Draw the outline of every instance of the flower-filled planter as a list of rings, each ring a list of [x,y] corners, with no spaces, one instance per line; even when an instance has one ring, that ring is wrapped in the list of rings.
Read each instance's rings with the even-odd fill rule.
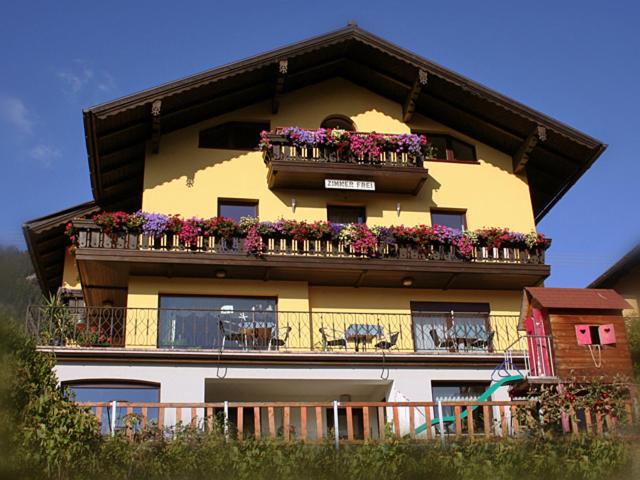
[[[98,235],[102,232],[116,248],[142,248],[197,251],[209,249],[211,238],[215,243],[216,251],[242,251],[255,256],[262,256],[268,252],[297,254],[325,252],[329,249],[336,253],[371,258],[422,258],[436,260],[527,260],[540,257],[552,242],[541,234],[534,232],[525,234],[511,231],[505,228],[485,228],[473,231],[462,231],[439,225],[397,226],[368,226],[364,224],[338,224],[325,221],[312,222],[283,219],[275,221],[260,221],[256,218],[246,217],[237,222],[223,217],[184,219],[177,215],[167,215],[140,211],[130,214],[123,212],[103,212],[92,217],[101,232],[89,232]],[[74,245],[81,233],[70,223],[65,230]]]

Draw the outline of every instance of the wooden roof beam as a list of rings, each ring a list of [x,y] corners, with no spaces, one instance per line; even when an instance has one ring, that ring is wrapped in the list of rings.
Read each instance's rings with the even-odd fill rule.
[[[521,173],[524,169],[529,159],[529,155],[540,141],[545,141],[547,137],[546,134],[546,128],[538,124],[531,132],[523,142],[516,153],[513,157],[513,169],[514,173]]]
[[[288,72],[288,59],[278,61],[278,71],[276,79],[274,95],[273,94],[271,109],[273,114],[277,114],[279,110],[280,101],[280,97],[284,90],[284,85],[286,76]]]
[[[159,153],[159,147],[161,132],[161,122],[160,118],[161,112],[162,100],[158,99],[152,102],[151,108],[152,124],[151,147],[151,151],[155,154]]]
[[[406,124],[411,121],[413,114],[415,110],[417,101],[422,89],[428,83],[428,73],[425,71],[420,69],[416,78],[408,94],[403,107],[403,120]]]

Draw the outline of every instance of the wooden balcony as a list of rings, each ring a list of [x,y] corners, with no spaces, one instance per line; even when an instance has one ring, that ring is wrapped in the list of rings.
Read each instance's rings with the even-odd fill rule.
[[[428,173],[423,164],[423,156],[404,153],[400,154],[393,151],[385,151],[378,157],[358,157],[349,152],[340,152],[332,148],[326,147],[303,148],[294,146],[282,135],[272,134],[268,136],[273,149],[264,157],[268,168],[268,185],[270,189],[319,189],[336,188],[336,184],[327,187],[326,180],[342,180],[353,181],[353,184],[343,184],[342,188],[387,193],[395,193],[416,195],[428,177]]]
[[[157,238],[142,234],[105,234],[92,220],[76,220],[73,225],[77,230],[77,246],[75,254],[83,287],[91,297],[91,290],[108,289],[126,291],[129,275],[181,277],[207,277],[268,280],[305,281],[312,285],[370,287],[454,289],[517,289],[540,284],[550,273],[549,265],[545,265],[544,252],[513,248],[475,248],[470,259],[461,259],[452,246],[431,246],[422,249],[385,244],[374,256],[364,256],[351,251],[343,242],[327,240],[298,241],[279,239],[269,239],[262,254],[257,256],[247,251],[244,238],[221,239],[201,236],[193,246],[182,246],[176,236],[167,235]]]

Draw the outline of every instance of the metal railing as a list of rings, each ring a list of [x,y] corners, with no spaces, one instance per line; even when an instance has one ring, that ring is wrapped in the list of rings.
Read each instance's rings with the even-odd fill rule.
[[[532,407],[531,401],[480,401],[475,399],[455,400],[413,402],[349,402],[335,401],[313,402],[229,402],[183,403],[83,402],[79,404],[91,409],[98,420],[102,433],[114,435],[120,432],[131,435],[145,428],[155,428],[168,435],[187,425],[201,431],[216,431],[227,438],[240,441],[251,438],[268,438],[281,441],[334,442],[337,448],[340,444],[381,441],[388,437],[407,438],[416,441],[439,439],[444,442],[449,437],[474,436],[497,437],[518,436],[523,430],[518,420],[518,407]],[[597,434],[614,431],[619,420],[610,415],[584,409],[578,412],[572,412],[568,429],[562,430],[566,433],[587,432]],[[633,422],[633,410],[631,402],[625,402],[626,422]]]
[[[529,250],[525,248],[505,247],[501,248],[475,247],[468,258],[462,258],[454,245],[426,245],[422,247],[387,244],[380,245],[377,250],[366,255],[355,251],[345,242],[337,240],[306,240],[300,241],[288,239],[267,238],[261,255],[270,256],[317,257],[332,258],[352,258],[371,257],[388,261],[399,260],[524,264],[544,265],[545,261],[545,253],[543,249]],[[228,239],[199,235],[189,246],[181,242],[177,234],[165,234],[158,236],[143,233],[105,232],[91,220],[74,220],[73,225],[77,231],[77,248],[91,248],[123,250],[178,252],[198,252],[211,254],[248,256],[250,252],[246,247],[244,238],[238,237]]]
[[[168,349],[194,349],[228,351],[369,353],[376,352],[466,354],[483,354],[503,351],[518,339],[518,317],[477,314],[417,312],[409,313],[317,311],[305,312],[277,311],[229,311],[198,309],[44,306],[30,306],[27,312],[27,327],[39,345],[74,348],[153,347]]]
[[[538,378],[556,377],[553,339],[551,335],[523,335],[505,349],[505,370],[512,371],[518,370],[517,363],[523,364],[528,377]]]
[[[266,135],[272,147],[264,156],[267,163],[273,160],[318,163],[344,163],[375,167],[380,166],[407,167],[422,168],[424,163],[424,155],[420,153],[398,153],[394,147],[383,148],[379,155],[356,155],[349,149],[341,149],[334,146],[323,145],[312,147],[302,147],[293,145],[285,136],[277,133],[273,133]],[[350,136],[367,136],[367,133],[350,132]]]

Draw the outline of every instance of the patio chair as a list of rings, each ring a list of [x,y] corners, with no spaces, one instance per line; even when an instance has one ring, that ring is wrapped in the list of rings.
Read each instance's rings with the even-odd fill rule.
[[[226,321],[219,320],[218,324],[220,336],[222,338],[222,342],[221,349],[224,350],[226,341],[235,341],[240,342],[244,345],[244,349],[247,350],[247,341],[246,336],[238,331],[233,331],[225,326]]]
[[[433,341],[435,348],[451,348],[455,347],[455,342],[450,338],[440,338],[436,329],[432,329],[428,332]]]
[[[471,345],[472,348],[476,348],[485,350],[489,350],[491,348],[494,336],[495,336],[495,332],[491,330],[485,338],[478,339],[474,341]]]
[[[328,351],[330,348],[337,347],[343,348],[347,351],[348,343],[345,335],[334,330],[332,338],[328,336],[324,327],[318,329],[322,336],[322,345],[324,351]]]
[[[285,347],[285,349],[288,349],[288,343],[289,335],[293,327],[288,326],[283,329],[283,332],[280,331],[280,329],[276,329],[273,336],[270,338],[269,343],[268,350],[273,350],[271,349],[277,350],[281,347]],[[281,337],[280,333],[284,333]]]
[[[399,332],[389,333],[388,337],[380,337],[379,341],[374,345],[375,349],[388,350],[393,349],[391,348],[397,347],[397,343],[399,338]]]

